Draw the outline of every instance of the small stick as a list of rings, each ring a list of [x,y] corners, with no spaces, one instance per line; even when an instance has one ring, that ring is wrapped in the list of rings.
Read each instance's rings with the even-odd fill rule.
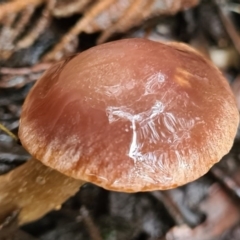
[[[4,17],[10,14],[19,12],[25,8],[30,5],[36,6],[40,5],[43,1],[43,0],[17,0],[9,2],[2,4],[0,4],[0,20]]]
[[[87,5],[91,3],[91,0],[83,0],[79,1],[69,2],[67,4],[62,6],[61,4],[60,6],[56,5],[55,7],[52,11],[53,16],[58,17],[68,17],[76,13],[78,13],[84,10]]]
[[[0,74],[13,75],[26,75],[39,72],[44,71],[51,67],[52,65],[52,63],[40,63],[31,67],[19,68],[8,68],[4,67],[0,68]]]
[[[4,132],[17,142],[20,142],[19,138],[12,132],[2,124],[0,122],[0,130],[2,130]]]
[[[155,197],[157,200],[161,201],[168,210],[172,218],[173,218],[177,225],[182,225],[186,224],[186,222],[179,208],[178,207],[171,198],[168,192],[169,191],[161,191],[163,192],[157,191],[153,191],[155,192],[151,192],[151,195]]]
[[[12,43],[24,30],[24,29],[30,20],[35,10],[35,7],[31,5],[29,6],[21,12],[21,16],[19,20],[14,28],[14,32],[12,40]]]
[[[102,238],[98,228],[95,224],[90,215],[88,209],[84,206],[83,205],[80,209],[80,213],[84,222],[87,227],[89,231],[88,231],[90,235],[92,240],[102,240]]]
[[[63,56],[64,49],[66,49],[66,46],[75,39],[77,35],[81,33],[88,24],[101,12],[108,8],[113,2],[113,0],[103,0],[101,1],[100,1],[91,8],[83,18],[78,21],[70,30],[68,33],[66,33],[59,43],[47,54],[43,57],[44,62],[45,61],[49,61],[58,60],[62,58]]]
[[[27,36],[20,40],[17,44],[17,49],[27,48],[33,44],[39,36],[46,28],[49,24],[51,20],[51,12],[55,5],[56,1],[57,0],[50,0],[46,2],[48,3],[47,4],[44,10],[43,10],[41,18],[38,21],[33,29],[27,35]]]
[[[237,51],[240,55],[240,37],[233,24],[229,17],[224,8],[219,6],[215,0],[216,6],[218,7],[219,13],[220,18],[222,22],[225,27],[225,28]]]

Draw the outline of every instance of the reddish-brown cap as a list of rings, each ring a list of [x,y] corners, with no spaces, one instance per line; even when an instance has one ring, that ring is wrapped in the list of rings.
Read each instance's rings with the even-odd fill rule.
[[[60,62],[47,71],[31,90],[24,104],[21,119],[19,135],[23,145],[33,156],[40,160],[46,165],[72,177],[91,182],[111,190],[131,192],[173,188],[194,180],[204,174],[230,150],[238,125],[239,117],[235,101],[227,82],[217,68],[194,50],[183,44],[174,43],[170,44],[164,44],[142,39],[128,39],[109,43],[94,47],[68,60]]]

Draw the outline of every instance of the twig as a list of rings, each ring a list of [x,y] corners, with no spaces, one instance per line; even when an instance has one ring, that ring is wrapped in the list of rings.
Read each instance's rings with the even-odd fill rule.
[[[231,39],[235,47],[239,54],[240,54],[240,37],[235,28],[233,24],[228,15],[226,10],[218,4],[217,4],[216,0],[215,0],[216,6],[217,6],[219,11],[219,15],[225,28]]]
[[[35,8],[34,6],[30,5],[31,6],[27,6],[26,9],[25,9],[21,12],[21,16],[14,29],[14,35],[13,33],[14,39],[12,39],[12,42],[23,32],[24,28],[29,21],[32,16],[34,12]]]
[[[239,198],[240,198],[240,186],[230,177],[223,172],[219,167],[216,166],[211,169],[211,173],[221,182],[231,191]]]
[[[154,1],[154,0],[143,1],[141,0],[135,0],[125,11],[125,12],[118,21],[109,28],[104,31],[98,39],[96,43],[100,44],[104,42],[111,36],[115,33],[123,32],[127,30],[129,28],[129,24],[130,22],[132,26],[138,25],[142,18],[144,19],[150,14],[152,5],[153,5]]]
[[[80,212],[81,216],[89,231],[88,231],[92,240],[102,240],[102,238],[99,231],[98,227],[96,226],[89,213],[88,209],[84,206],[83,206],[80,208]]]
[[[20,68],[8,68],[4,67],[0,68],[0,74],[18,75],[26,75],[43,71],[47,70],[52,64],[53,63],[40,63],[33,66],[34,67]]]
[[[10,14],[19,12],[25,8],[30,5],[36,6],[40,5],[43,1],[43,0],[17,0],[9,2],[2,4],[0,4],[0,20],[4,17]]]
[[[19,19],[15,25],[17,26],[13,26],[16,19],[18,15],[17,13],[10,14],[8,17],[4,17],[7,19],[4,22],[0,37],[0,41],[1,51],[0,58],[4,59],[5,60],[10,58],[16,49],[16,45],[14,42],[19,35],[23,32],[24,28],[28,23],[35,9],[32,5],[31,5],[22,11],[22,12]]]
[[[42,58],[44,59],[42,60],[47,61],[58,60],[62,58],[63,56],[63,52],[67,45],[75,39],[77,35],[83,31],[84,29],[98,14],[108,8],[113,2],[113,0],[102,0],[95,4],[80,21],[77,22],[70,30],[52,50]]]
[[[67,5],[60,6],[56,5],[52,12],[55,17],[67,17],[73,15],[73,14],[81,12],[92,0],[82,0],[80,1],[76,1],[67,3]]]
[[[17,49],[27,48],[33,44],[39,36],[46,28],[50,23],[51,19],[51,12],[54,7],[56,3],[56,0],[50,0],[45,2],[47,2],[47,4],[45,8],[42,13],[42,15],[35,26],[34,27],[30,32],[30,33],[17,43]]]
[[[7,128],[3,125],[0,123],[0,130],[1,130],[11,137],[11,138],[17,142],[20,142],[19,138]]]
[[[21,87],[30,82],[36,81],[36,80],[40,78],[44,71],[48,69],[52,64],[48,63],[41,63],[28,68],[0,68],[0,74],[2,74],[0,82],[0,88],[10,88],[14,87],[16,88]]]
[[[186,224],[186,222],[181,212],[178,207],[173,201],[169,195],[170,194],[166,191],[161,191],[163,192],[157,191],[153,191],[155,192],[151,192],[151,195],[155,197],[155,198],[163,203],[168,210],[170,214],[175,221],[177,225],[182,225]]]

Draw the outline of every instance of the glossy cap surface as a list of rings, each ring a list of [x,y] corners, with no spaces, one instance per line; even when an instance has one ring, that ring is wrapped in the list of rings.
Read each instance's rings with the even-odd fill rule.
[[[220,160],[231,148],[238,124],[238,112],[235,101],[227,82],[217,68],[199,54],[184,44],[164,44],[142,39],[130,39],[112,42],[92,48],[72,58],[54,65],[33,87],[24,104],[22,113],[19,133],[23,146],[35,157],[40,160],[46,165],[72,177],[91,182],[111,190],[131,192],[173,188],[194,180],[206,173],[212,165]]]

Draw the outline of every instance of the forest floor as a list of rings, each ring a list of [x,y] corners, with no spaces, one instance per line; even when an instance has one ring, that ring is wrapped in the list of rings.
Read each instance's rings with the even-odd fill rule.
[[[240,107],[240,39],[239,35],[240,25],[240,4],[233,1],[178,1],[195,6],[186,10],[183,5],[175,7],[170,4],[160,13],[149,15],[149,19],[143,19],[137,15],[136,25],[121,6],[121,1],[116,0],[111,2],[112,10],[108,10],[99,8],[98,15],[91,15],[87,26],[78,31],[73,32],[71,41],[58,44],[70,30],[79,19],[87,18],[93,4],[91,0],[80,2],[86,2],[80,12],[69,10],[67,6],[81,1],[74,0],[70,1],[62,0],[57,1],[58,8],[55,1],[29,1],[28,5],[20,7],[13,4],[8,8],[3,8],[8,2],[19,4],[19,0],[12,1],[0,0],[0,122],[13,132],[17,134],[21,109],[24,99],[35,82],[51,64],[48,59],[54,62],[71,54],[85,50],[102,41],[133,37],[142,37],[158,41],[178,41],[185,42],[196,48],[213,61],[228,79]],[[240,240],[240,133],[238,133],[231,151],[203,177],[193,182],[172,190],[131,194],[108,191],[91,184],[85,184],[77,194],[64,203],[61,209],[51,212],[39,220],[21,227],[14,226],[0,227],[0,240],[98,240]],[[28,160],[29,154],[19,145],[4,133],[0,131],[0,175],[5,174]],[[119,4],[119,20],[123,15],[128,20],[123,27],[112,27],[114,20],[105,19],[111,32],[106,32],[97,21],[105,16],[111,17],[111,12],[117,3]],[[56,45],[59,51],[54,53],[50,52]],[[130,14],[134,15],[138,9],[133,9]],[[133,1],[125,0],[123,5]],[[162,2],[166,0],[156,0]]]

